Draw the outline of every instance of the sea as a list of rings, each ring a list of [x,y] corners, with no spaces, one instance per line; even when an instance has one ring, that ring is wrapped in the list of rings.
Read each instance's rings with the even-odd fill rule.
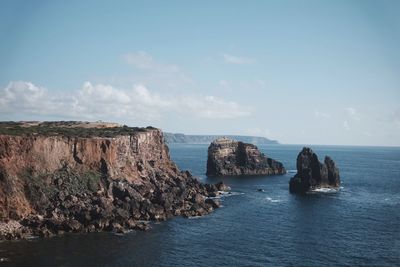
[[[259,145],[260,149],[268,156],[283,162],[288,171],[287,175],[277,176],[206,177],[207,144],[171,144],[170,149],[171,156],[181,170],[189,170],[203,182],[208,183],[224,182],[232,188],[232,192],[221,197],[222,206],[210,215],[188,219],[177,217],[168,221],[152,224],[152,229],[146,232],[136,231],[121,235],[110,233],[70,234],[60,237],[0,242],[0,266],[216,266],[359,266],[400,266],[400,148],[386,147],[319,146],[311,146],[322,162],[325,155],[331,156],[339,168],[342,182],[340,190],[321,190],[305,195],[290,194],[288,188],[289,179],[295,174],[296,158],[301,149],[302,145]]]

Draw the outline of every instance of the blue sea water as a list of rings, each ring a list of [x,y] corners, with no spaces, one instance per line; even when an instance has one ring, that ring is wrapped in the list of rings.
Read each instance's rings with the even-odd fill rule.
[[[400,266],[400,148],[366,147],[313,146],[321,161],[325,155],[331,156],[339,167],[342,180],[342,189],[338,192],[315,193],[304,196],[293,195],[288,193],[288,181],[294,174],[297,154],[303,147],[294,145],[271,145],[258,147],[267,155],[284,163],[289,173],[283,176],[231,177],[222,177],[207,178],[204,174],[206,169],[207,145],[170,145],[171,156],[181,169],[187,169],[204,182],[211,183],[222,181],[231,186],[233,194],[222,198],[223,206],[210,215],[193,219],[175,218],[166,222],[153,225],[153,229],[147,232],[134,232],[124,235],[117,235],[110,233],[82,234],[71,234],[61,237],[24,241],[0,242],[0,256],[4,261],[0,265],[9,266]]]

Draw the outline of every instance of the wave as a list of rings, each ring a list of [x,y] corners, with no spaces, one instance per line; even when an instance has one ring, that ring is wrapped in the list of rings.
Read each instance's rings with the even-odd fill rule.
[[[208,197],[211,199],[220,199],[224,197],[228,197],[233,196],[242,195],[245,193],[237,192],[232,192],[218,191],[219,194],[217,196],[213,197]]]
[[[287,173],[297,173],[297,170],[287,170]]]
[[[282,200],[277,199],[273,199],[269,197],[268,197],[265,199],[269,202],[274,203],[282,202]]]
[[[339,192],[341,188],[327,188],[321,187],[323,188],[317,188],[310,191],[310,193],[335,193]]]

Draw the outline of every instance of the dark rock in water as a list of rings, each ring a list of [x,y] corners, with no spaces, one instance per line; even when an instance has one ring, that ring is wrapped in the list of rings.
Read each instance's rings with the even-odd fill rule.
[[[286,171],[282,163],[268,157],[261,153],[255,145],[236,141],[226,138],[220,138],[211,143],[208,149],[207,172],[206,174],[210,176],[237,175],[278,175],[285,174]]]
[[[218,191],[222,191],[227,192],[231,190],[231,188],[227,185],[222,182],[220,182],[216,184],[215,185],[218,190]]]
[[[209,198],[205,200],[206,203],[211,205],[214,208],[219,208],[220,206],[221,205],[219,200],[217,199]]]
[[[309,148],[304,147],[298,155],[297,160],[297,172],[295,176],[290,179],[289,185],[289,189],[291,193],[304,193],[311,190],[319,188],[338,188],[340,185],[340,178],[339,171],[334,162],[330,157],[326,156],[324,162],[324,163],[319,162],[318,157],[313,151]]]

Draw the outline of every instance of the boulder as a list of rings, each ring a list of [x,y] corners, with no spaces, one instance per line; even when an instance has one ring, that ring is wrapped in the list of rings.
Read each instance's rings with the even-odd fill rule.
[[[319,162],[318,156],[313,152],[311,148],[304,147],[297,157],[297,172],[295,176],[290,179],[289,184],[289,189],[291,193],[305,193],[311,190],[319,188],[338,188],[340,185],[340,179],[339,170],[336,166],[335,162],[331,158],[327,156],[325,158],[324,163]]]
[[[240,175],[281,175],[287,173],[282,163],[268,157],[259,151],[259,149],[255,145],[232,140],[227,138],[221,138],[212,142],[208,148],[207,171],[208,176]]]

